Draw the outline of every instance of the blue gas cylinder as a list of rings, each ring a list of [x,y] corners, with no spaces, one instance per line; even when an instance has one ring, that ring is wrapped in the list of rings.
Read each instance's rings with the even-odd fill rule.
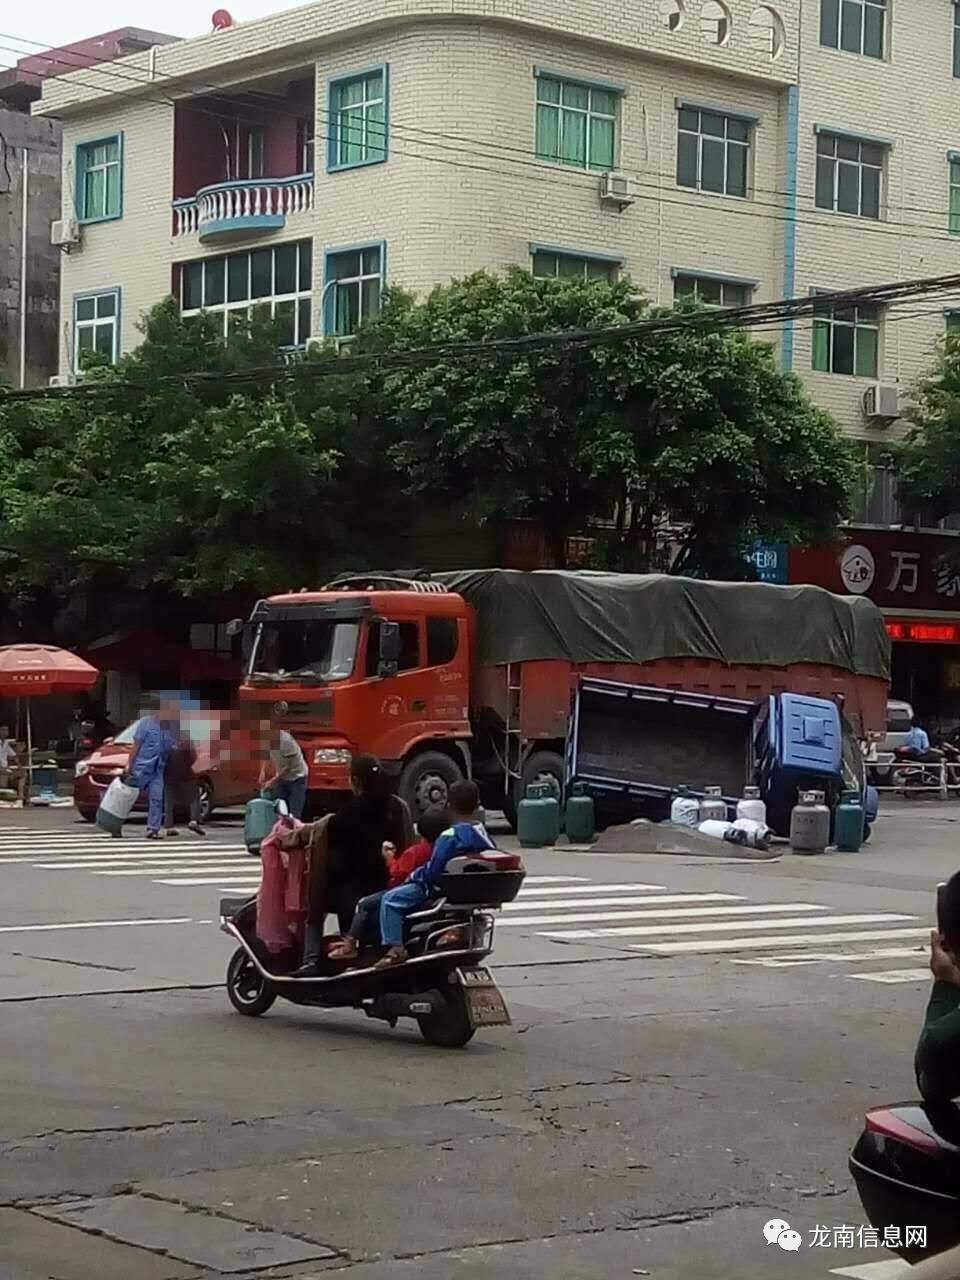
[[[848,791],[843,793],[842,799],[835,812],[835,843],[839,851],[858,852],[863,842],[865,816],[859,793],[855,791]]]
[[[277,817],[276,801],[265,792],[261,795],[248,801],[245,807],[244,840],[250,854],[258,854],[261,844],[275,825]]]
[[[571,843],[579,844],[592,842],[596,835],[595,808],[593,798],[587,794],[583,784],[576,783],[565,807],[565,830],[567,838]]]
[[[548,785],[541,783],[533,783],[528,786],[525,798],[518,804],[517,823],[517,833],[521,846],[527,848],[549,847],[555,845],[560,829],[560,806],[556,796]]]

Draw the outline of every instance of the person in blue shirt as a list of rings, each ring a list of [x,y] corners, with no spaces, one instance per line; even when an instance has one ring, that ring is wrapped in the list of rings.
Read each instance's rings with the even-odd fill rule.
[[[403,942],[404,921],[407,915],[423,907],[440,894],[440,878],[450,860],[459,855],[494,850],[496,846],[481,823],[473,821],[479,802],[479,792],[475,782],[463,780],[453,784],[448,791],[448,803],[453,819],[452,825],[436,839],[430,859],[414,870],[404,883],[383,893],[380,903],[381,940],[388,949],[376,967],[384,967],[401,963],[408,958]]]
[[[148,839],[158,839],[163,826],[165,806],[165,771],[173,740],[170,725],[161,722],[161,705],[157,699],[151,698],[145,702],[144,712],[135,732],[133,746],[127,770],[128,784],[148,793],[148,811],[146,835]]]
[[[903,746],[908,749],[922,753],[930,750],[930,741],[926,732],[914,722],[904,738]]]

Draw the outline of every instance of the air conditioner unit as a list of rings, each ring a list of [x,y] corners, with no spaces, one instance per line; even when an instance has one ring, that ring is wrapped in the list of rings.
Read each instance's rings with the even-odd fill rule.
[[[81,239],[81,226],[76,218],[69,217],[53,221],[51,225],[51,244],[56,247],[66,247],[79,244]]]
[[[892,384],[884,384],[879,382],[870,386],[863,395],[863,408],[865,417],[883,423],[889,423],[900,417],[900,395],[899,388]]]
[[[623,173],[610,171],[600,175],[600,203],[615,205],[621,210],[633,203],[635,198],[633,179],[628,175]]]
[[[51,388],[58,388],[71,387],[77,385],[77,378],[75,374],[70,373],[59,375],[54,375],[49,378],[48,385]]]

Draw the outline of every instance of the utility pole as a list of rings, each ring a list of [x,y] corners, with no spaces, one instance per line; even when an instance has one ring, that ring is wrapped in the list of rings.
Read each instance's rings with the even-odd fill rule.
[[[25,388],[26,374],[27,288],[28,211],[28,149],[24,146],[22,150],[22,167],[21,244],[20,269],[19,386],[21,390]]]

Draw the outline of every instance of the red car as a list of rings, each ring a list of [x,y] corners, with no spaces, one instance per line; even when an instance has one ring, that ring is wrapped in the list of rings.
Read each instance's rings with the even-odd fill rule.
[[[200,791],[201,821],[206,821],[215,809],[245,804],[257,791],[260,763],[247,752],[221,752],[225,736],[221,732],[226,713],[206,710],[201,716],[193,715],[188,728],[197,751],[197,759],[194,769]],[[114,778],[122,775],[126,770],[139,720],[136,720],[114,738],[107,739],[89,756],[76,764],[73,794],[75,807],[84,820],[93,822],[104,793]],[[142,795],[134,808],[146,809],[146,797]]]

